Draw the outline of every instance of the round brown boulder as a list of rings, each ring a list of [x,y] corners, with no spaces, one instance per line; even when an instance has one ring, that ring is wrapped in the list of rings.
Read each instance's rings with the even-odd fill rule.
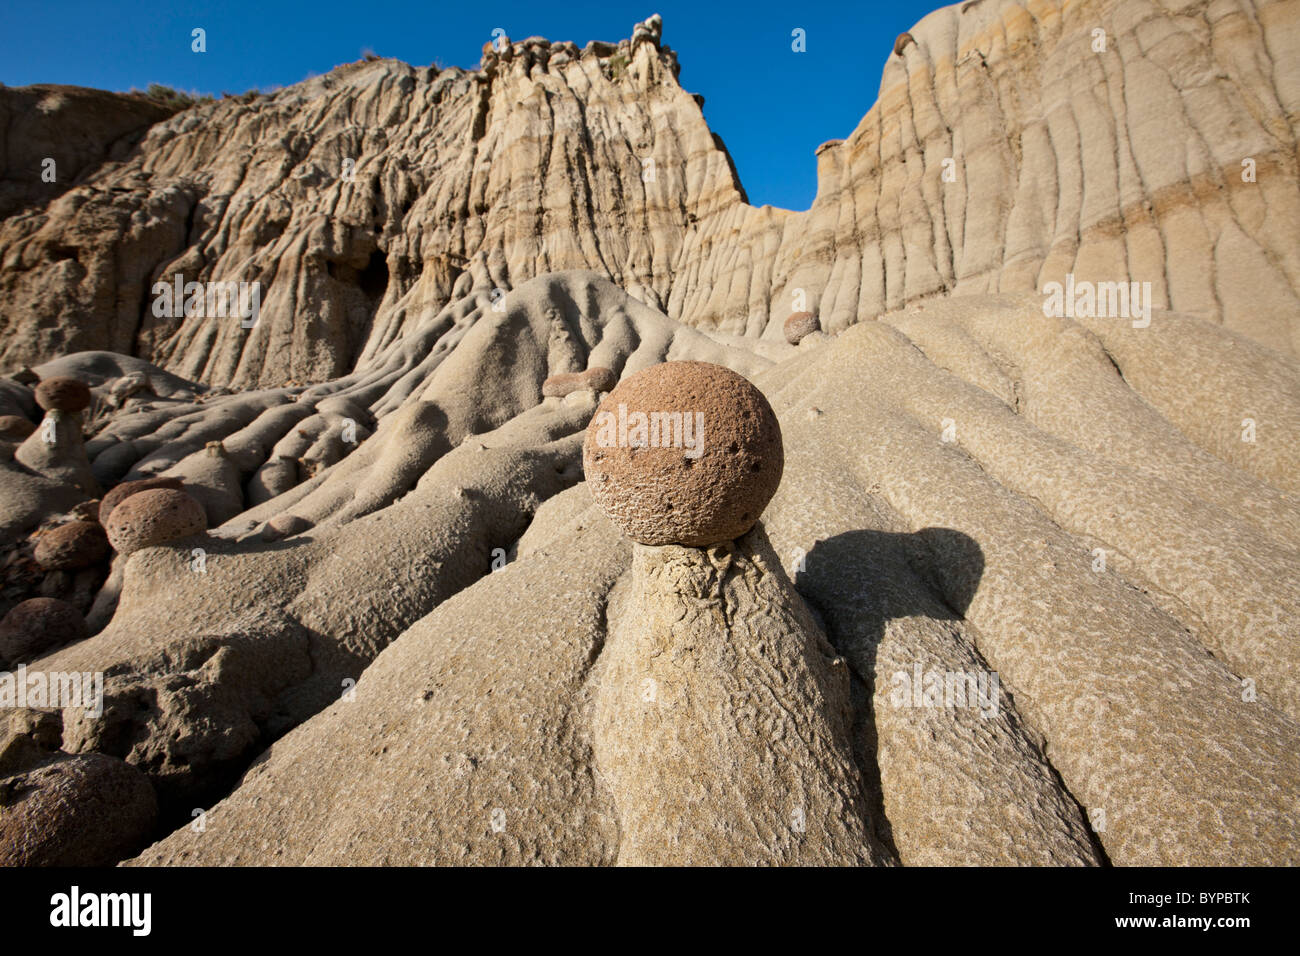
[[[894,53],[900,57],[904,50],[909,43],[915,42],[913,36],[908,32],[904,32],[897,36],[894,46]]]
[[[90,635],[84,618],[74,606],[67,602],[53,598],[37,597],[21,602],[10,610],[0,622],[0,659],[13,663],[32,659],[50,650],[85,639]]]
[[[76,378],[61,376],[43,380],[35,387],[35,397],[38,404],[42,409],[69,412],[78,412],[87,408],[91,401],[90,388]]]
[[[13,415],[2,415],[0,419],[0,440],[16,441],[21,442],[31,435],[35,431],[37,426],[24,417]]]
[[[89,521],[74,521],[55,528],[40,535],[33,550],[34,559],[44,570],[75,570],[91,566],[104,558],[110,549],[104,529],[97,523]]]
[[[261,536],[264,541],[276,541],[299,534],[311,529],[314,525],[311,521],[305,518],[291,514],[281,514],[270,519],[263,528]]]
[[[791,345],[798,345],[803,338],[812,333],[820,330],[820,323],[817,317],[809,312],[797,312],[790,315],[785,321],[783,327],[784,336]]]
[[[63,755],[8,778],[0,786],[0,866],[109,866],[138,850],[149,836],[158,812],[156,796],[147,775],[123,760],[100,754]]]
[[[562,373],[548,377],[543,383],[542,390],[543,397],[562,397],[581,389],[591,389],[598,392],[609,392],[614,388],[617,380],[612,370],[606,367],[594,367],[579,373]]]
[[[163,488],[178,490],[182,490],[182,483],[179,478],[169,477],[156,477],[122,482],[106,493],[99,505],[99,519],[101,523],[106,523],[113,509],[131,495],[147,490]]]
[[[779,422],[763,394],[743,377],[724,367],[700,361],[662,363],[625,378],[602,402],[587,429],[583,454],[584,470],[594,498],[608,516],[631,539],[642,544],[704,546],[734,539],[751,529],[781,482],[784,458]]]
[[[201,504],[194,498],[182,491],[168,488],[156,488],[135,493],[113,508],[105,526],[110,543],[119,554],[129,554],[146,547],[158,545],[200,533],[207,528],[206,514]]]

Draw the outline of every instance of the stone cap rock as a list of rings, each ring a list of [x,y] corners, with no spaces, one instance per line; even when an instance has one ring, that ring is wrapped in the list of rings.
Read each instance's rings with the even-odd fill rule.
[[[33,558],[44,570],[76,570],[90,566],[100,561],[108,554],[109,545],[104,529],[96,522],[82,520],[66,523],[43,533],[39,536],[33,550]]]
[[[803,338],[814,332],[820,331],[820,322],[814,314],[809,312],[797,312],[790,315],[785,321],[783,327],[783,333],[787,342],[793,345],[798,345]]]
[[[122,482],[104,494],[99,506],[99,519],[101,523],[106,523],[114,508],[132,495],[146,490],[163,488],[182,490],[184,485],[178,477],[155,477]]]
[[[84,617],[72,604],[55,598],[39,597],[26,600],[13,607],[0,622],[0,659],[11,664],[36,657],[47,651],[87,638],[89,633]]]
[[[40,407],[48,411],[55,410],[67,412],[80,412],[90,405],[92,395],[89,387],[79,380],[68,376],[58,376],[43,380],[35,387],[35,398]]]
[[[182,491],[168,488],[155,488],[133,494],[114,508],[105,525],[110,543],[121,554],[130,554],[143,548],[159,545],[201,533],[207,528],[206,511],[196,499]]]
[[[658,364],[626,378],[604,399],[587,429],[583,453],[584,470],[594,498],[614,524],[632,540],[647,545],[678,544],[698,547],[731,540],[752,528],[779,485],[785,461],[779,423],[764,395],[743,377],[725,367],[704,362],[684,361]]]

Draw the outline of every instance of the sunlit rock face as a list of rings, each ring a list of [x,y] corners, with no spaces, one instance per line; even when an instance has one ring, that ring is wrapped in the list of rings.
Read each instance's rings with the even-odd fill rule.
[[[899,54],[878,43],[885,62],[880,99],[849,137],[818,149],[818,196],[807,213],[749,206],[727,153],[678,79],[677,61],[654,22],[618,44],[486,43],[480,70],[417,68],[392,60],[353,63],[274,93],[197,106],[155,123],[135,148],[98,167],[69,191],[0,225],[1,369],[87,348],[127,352],[204,383],[244,386],[323,381],[346,372],[470,289],[506,289],[545,272],[576,268],[600,270],[638,299],[687,324],[774,339],[791,311],[815,311],[830,332],[930,295],[1037,290],[1050,281],[1150,282],[1154,305],[1206,317],[1287,353],[1299,351],[1300,216],[1294,119],[1300,100],[1295,17],[1282,2],[1249,4],[1212,16],[1099,0],[1063,5],[987,0],[938,10],[918,23]],[[262,300],[254,327],[158,307],[154,282],[260,282]],[[139,106],[106,101],[103,139],[141,122]],[[7,109],[29,93],[5,89]]]

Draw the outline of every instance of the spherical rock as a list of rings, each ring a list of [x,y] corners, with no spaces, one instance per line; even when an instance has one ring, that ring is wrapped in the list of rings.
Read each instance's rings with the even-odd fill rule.
[[[85,620],[72,604],[54,598],[39,597],[26,600],[13,607],[0,622],[0,659],[13,663],[32,659],[50,650],[87,638],[89,633]]]
[[[662,363],[625,378],[602,402],[587,429],[583,454],[584,469],[593,497],[610,519],[634,541],[649,545],[675,544],[701,546],[732,540],[751,529],[781,482],[784,458],[779,421],[763,394],[745,378],[724,367],[704,362],[687,361]]]
[[[314,523],[303,517],[291,514],[282,514],[273,517],[267,522],[262,531],[261,536],[263,540],[268,542],[275,541],[302,533],[312,528]]]
[[[15,441],[20,442],[24,440],[34,432],[37,426],[27,419],[16,415],[1,415],[0,420],[0,440]]]
[[[902,32],[896,39],[894,46],[894,54],[901,56],[904,50],[909,43],[915,42],[913,36],[908,32]]]
[[[155,488],[133,494],[114,508],[105,525],[110,543],[121,554],[130,554],[143,548],[158,545],[200,533],[207,528],[206,512],[196,499],[182,491],[169,488]]]
[[[147,775],[123,760],[101,754],[60,755],[5,780],[0,793],[0,866],[109,866],[136,850],[149,836],[158,812],[156,795]]]
[[[76,412],[84,410],[91,404],[91,393],[89,387],[73,377],[59,376],[43,380],[35,387],[35,397],[38,404],[42,409],[69,412]]]
[[[91,566],[104,558],[110,549],[104,529],[97,523],[88,521],[75,521],[58,526],[40,535],[33,550],[33,557],[44,570],[75,570]]]
[[[132,495],[146,490],[167,488],[166,489],[182,490],[183,484],[179,478],[169,477],[157,477],[121,482],[105,494],[99,506],[99,522],[106,524],[114,508]]]
[[[820,330],[820,323],[817,317],[809,312],[797,312],[790,315],[785,321],[783,328],[785,338],[791,345],[797,345],[805,336]]]
[[[589,389],[599,392],[609,392],[616,386],[617,379],[612,370],[606,367],[593,367],[584,372],[574,373],[562,373],[548,377],[543,383],[542,390],[543,397],[562,397],[581,389]]]

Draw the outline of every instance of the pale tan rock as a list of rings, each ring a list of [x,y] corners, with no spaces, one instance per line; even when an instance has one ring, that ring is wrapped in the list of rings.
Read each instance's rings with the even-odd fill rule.
[[[173,833],[142,859],[194,863],[582,863],[801,859],[919,864],[1293,864],[1300,819],[1300,659],[1296,652],[1300,394],[1297,390],[1296,12],[1285,4],[1178,10],[1096,0],[1070,4],[986,0],[926,16],[899,57],[875,37],[882,97],[848,138],[817,149],[818,198],[806,213],[751,207],[652,18],[621,43],[506,42],[484,52],[481,72],[358,62],[252,103],[229,101],[181,113],[53,200],[0,223],[0,369],[59,353],[38,374],[79,378],[93,389],[84,453],[103,486],[206,463],[208,444],[221,442],[231,515],[197,561],[188,548],[147,548],[117,561],[91,612],[97,635],[48,655],[41,667],[108,673],[105,717],[63,713],[67,747],[121,758],[143,770],[176,820],[218,792],[231,826]],[[762,520],[776,555],[743,546],[718,582],[694,553],[661,563],[688,583],[636,615],[628,544],[595,506],[579,462],[593,391],[537,402],[548,380],[600,367],[624,377],[678,360],[722,364],[760,385],[780,421],[788,462]],[[264,278],[261,321],[154,316],[152,282],[179,272],[192,280]],[[1070,274],[1083,281],[1152,281],[1152,320],[1044,316],[1042,286]],[[0,533],[21,535],[85,493],[0,454]],[[921,670],[1000,678],[994,706],[911,706],[895,684]],[[705,788],[759,834],[718,826],[710,846],[672,822],[709,820]],[[687,695],[667,714],[638,712],[649,668]],[[36,418],[32,390],[0,380],[0,412]],[[158,394],[112,408],[113,382],[143,372]],[[817,314],[826,329],[789,346],[781,322],[794,310]],[[290,515],[312,531],[269,545],[262,531]],[[773,728],[813,729],[807,741],[750,731],[749,714]],[[662,635],[686,639],[674,660],[644,650]],[[795,827],[788,782],[807,789],[803,832]],[[355,136],[359,117],[383,117],[383,136]],[[762,740],[788,761],[764,777]],[[718,727],[698,702],[740,716]]]
[[[611,611],[611,625],[597,674],[598,687],[592,722],[594,757],[619,812],[619,862],[624,865],[855,865],[886,862],[888,854],[876,844],[851,746],[848,667],[821,635],[759,527],[732,545],[707,549],[635,545],[626,593]]]
[[[542,393],[544,397],[563,397],[579,389],[591,389],[598,392],[610,392],[617,383],[617,378],[609,368],[595,367],[579,373],[562,373],[548,377],[542,384]]]
[[[309,530],[312,526],[308,520],[292,514],[277,515],[266,523],[261,536],[264,541],[274,541],[299,534]]]
[[[47,412],[41,426],[31,433],[15,451],[14,460],[39,475],[50,480],[75,487],[88,497],[98,497],[101,493],[88,458],[82,431],[82,413],[53,409]]]

